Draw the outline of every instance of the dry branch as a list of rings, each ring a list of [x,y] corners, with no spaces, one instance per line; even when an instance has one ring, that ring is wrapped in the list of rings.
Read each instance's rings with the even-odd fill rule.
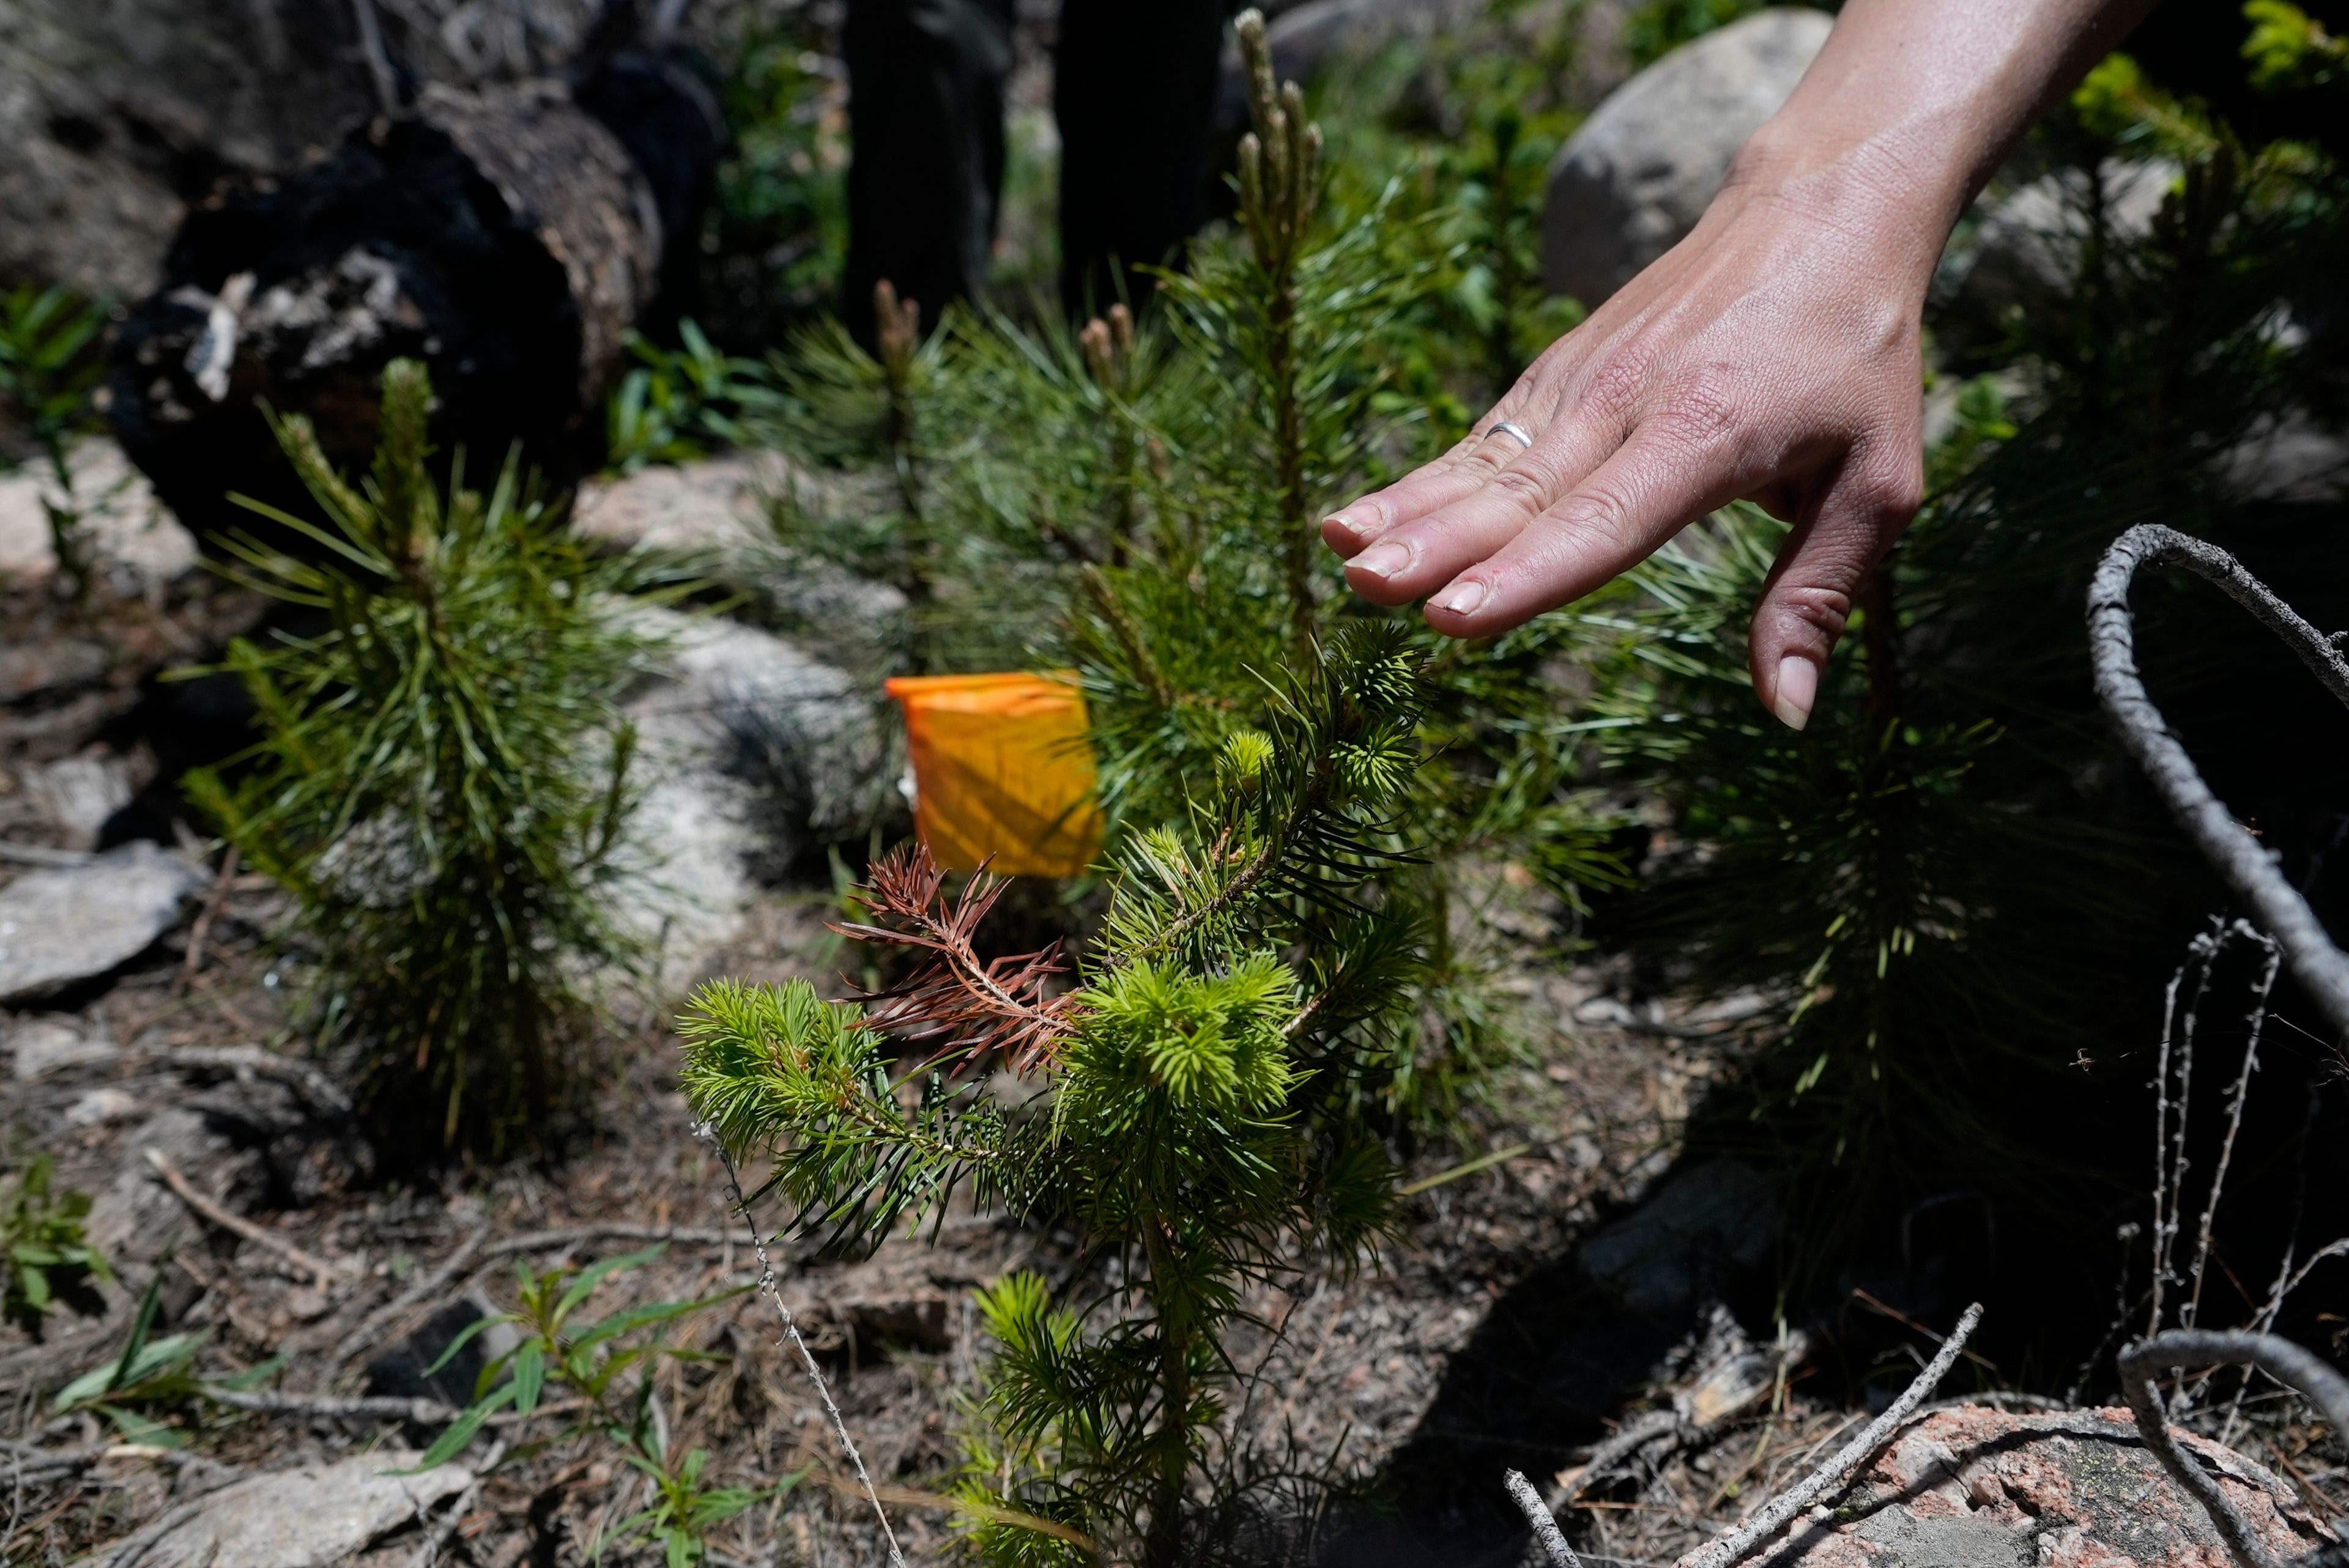
[[[1557,1568],[1580,1568],[1579,1561],[1563,1535],[1552,1512],[1526,1476],[1520,1471],[1511,1469],[1505,1471],[1505,1485],[1528,1519],[1536,1536]]]
[[[1842,1484],[1853,1470],[1876,1451],[1927,1398],[1955,1362],[1982,1314],[1980,1303],[1970,1305],[1936,1354],[1904,1393],[1824,1466],[1689,1560],[1689,1568],[1729,1568],[1818,1499]]]
[[[440,1400],[425,1398],[305,1396],[205,1387],[202,1396],[212,1402],[257,1414],[305,1415],[347,1419],[398,1419],[423,1426],[440,1426],[454,1420],[460,1411]]]
[[[2211,864],[2254,912],[2260,924],[2282,942],[2293,974],[2336,1026],[2349,1033],[2349,956],[2336,947],[2301,894],[2283,878],[2267,850],[2217,800],[2145,689],[2135,659],[2133,619],[2127,598],[2133,576],[2143,566],[2181,565],[2220,587],[2283,642],[2338,699],[2349,706],[2349,663],[2332,641],[2307,624],[2223,550],[2160,526],[2147,524],[2127,530],[2107,549],[2092,581],[2086,614],[2096,693],[2129,750],[2180,825]]]
[[[310,1274],[324,1287],[341,1275],[336,1267],[250,1220],[231,1212],[197,1191],[171,1161],[158,1149],[146,1150],[146,1160],[169,1189],[200,1217],[274,1253]]]
[[[2142,1438],[2171,1477],[2201,1504],[2240,1568],[2282,1568],[2251,1534],[2249,1526],[2215,1480],[2188,1459],[2170,1432],[2153,1378],[2158,1371],[2222,1363],[2246,1363],[2312,1398],[2336,1432],[2349,1431],[2349,1379],[2298,1345],[2271,1335],[2230,1331],[2177,1330],[2153,1336],[2124,1350],[2116,1359],[2123,1390]]]
[[[709,1228],[654,1226],[626,1222],[597,1222],[529,1233],[489,1243],[490,1227],[484,1226],[467,1238],[439,1267],[385,1305],[373,1310],[334,1347],[328,1364],[337,1367],[374,1342],[378,1331],[412,1308],[439,1295],[469,1268],[500,1258],[604,1240],[673,1243],[688,1245],[757,1244],[759,1238],[751,1232]]]
[[[160,1053],[157,1059],[165,1065],[179,1069],[225,1072],[241,1078],[250,1075],[285,1084],[315,1110],[339,1117],[347,1115],[352,1108],[350,1099],[326,1075],[312,1066],[254,1047],[181,1047]]]
[[[780,1292],[778,1280],[763,1240],[752,1230],[752,1243],[760,1269],[759,1288],[775,1305],[787,1338],[799,1353],[806,1375],[816,1390],[834,1432],[881,1528],[892,1568],[907,1568],[880,1496],[817,1364]],[[694,1133],[716,1152],[726,1173],[736,1211],[748,1219],[749,1206],[734,1161],[709,1122],[697,1125]]]

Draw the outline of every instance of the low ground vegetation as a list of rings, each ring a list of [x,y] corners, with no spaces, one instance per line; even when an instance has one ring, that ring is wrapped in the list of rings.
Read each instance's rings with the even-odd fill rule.
[[[763,366],[691,332],[643,351],[610,410],[617,467],[763,443],[793,465],[770,508],[776,551],[891,584],[910,605],[896,669],[1074,667],[1087,692],[1111,831],[1103,872],[1058,904],[947,880],[861,822],[828,897],[776,898],[672,1037],[598,1007],[643,954],[608,913],[638,779],[615,694],[662,652],[618,604],[678,595],[658,568],[589,553],[509,465],[486,494],[426,478],[421,376],[395,366],[373,476],[335,475],[295,422],[281,433],[330,526],[279,516],[303,550],[240,546],[236,571],[290,612],[226,657],[263,717],[259,749],[192,782],[229,849],[178,965],[67,1004],[90,1037],[37,1102],[66,1132],[21,1158],[0,1215],[8,1315],[47,1339],[0,1354],[30,1504],[9,1529],[53,1557],[167,1523],[210,1483],[264,1464],[296,1417],[329,1449],[408,1430],[415,1466],[467,1465],[450,1511],[410,1519],[398,1551],[745,1561],[1308,1562],[1386,1503],[1468,1542],[1508,1514],[1482,1442],[1498,1430],[1595,1553],[1663,1562],[1801,1468],[1971,1295],[1992,1301],[1971,1377],[2023,1402],[2095,1398],[2121,1339],[2226,1318],[2337,1349],[2339,1093],[2319,1041],[2253,1089],[2274,973],[2254,933],[2201,936],[2156,1019],[2174,943],[2220,902],[2128,783],[2089,700],[2078,606],[2095,555],[2123,525],[2152,518],[2230,542],[2330,624],[2328,502],[2246,489],[2240,456],[2263,431],[2339,419],[2337,287],[2349,194],[2323,147],[2244,140],[2223,117],[2110,60],[2009,171],[2054,192],[2071,237],[2042,301],[2001,304],[1965,286],[1962,244],[1936,305],[1934,499],[1873,584],[1803,736],[1775,729],[1744,691],[1742,621],[1780,527],[1732,507],[1609,593],[1493,644],[1456,648],[1349,601],[1309,534],[1319,511],[1439,444],[1574,311],[1535,286],[1536,175],[1576,113],[1526,84],[1563,68],[1540,49],[1376,60],[1314,98],[1273,82],[1258,30],[1243,24],[1253,132],[1239,152],[1237,215],[1154,294],[1070,328],[1047,311],[935,315],[885,294],[874,354],[819,325]],[[1533,1407],[1525,1346],[1608,1326],[1587,1233],[1680,1162],[1745,1182],[1772,1245],[1674,1301],[1695,1328],[1632,1356],[1590,1408]],[[2259,658],[2166,587],[2144,595],[2147,673],[2235,805],[2318,892],[2338,821],[2319,769],[2268,769],[2277,733],[2317,734]],[[754,41],[732,90],[759,120],[730,165],[721,233],[817,236],[745,310],[798,313],[830,255],[820,77],[780,34]],[[2273,1457],[2313,1512],[2342,1516],[2340,1438],[2252,1378],[2211,1373],[2167,1390],[2189,1425]],[[86,312],[20,296],[1,386],[62,471]],[[2271,91],[2334,91],[2337,39],[2264,0],[2248,13],[2247,71]],[[170,626],[181,605],[112,606],[57,534],[70,615]],[[2146,1222],[2135,1085],[2158,1027],[2160,1169]],[[1642,5],[1630,46],[1658,51],[1738,6]],[[1727,1416],[1691,1417],[1731,1367],[1766,1369]],[[840,1001],[828,914],[858,944],[865,991]],[[2231,1078],[2193,1077],[2197,1034],[2243,1045]],[[2112,192],[2148,169],[2164,200],[2131,228]],[[9,769],[60,720],[11,708]],[[495,1310],[437,1331],[426,1320],[477,1283]],[[779,1228],[774,1274],[741,1222]],[[2213,1021],[2245,964],[2252,1005]]]

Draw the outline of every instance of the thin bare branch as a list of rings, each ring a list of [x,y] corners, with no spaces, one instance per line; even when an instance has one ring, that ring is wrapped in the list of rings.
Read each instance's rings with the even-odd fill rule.
[[[2225,1186],[2244,1114],[2251,1080],[2258,1068],[2258,1053],[2269,1000],[2282,958],[2276,942],[2243,923],[2236,922],[2237,934],[2264,949],[2265,962],[2247,1017],[2248,1037],[2239,1074],[2230,1089],[2225,1133],[2199,1225],[2196,1251],[2189,1270],[2189,1295],[2180,1312],[2180,1326],[2195,1327],[2206,1271],[2213,1248],[2215,1217]]]
[[[2251,1535],[2249,1526],[2213,1479],[2188,1459],[2170,1431],[2154,1379],[2158,1371],[2225,1363],[2248,1363],[2310,1398],[2336,1431],[2349,1431],[2349,1379],[2301,1346],[2275,1336],[2234,1331],[2177,1330],[2153,1336],[2122,1351],[2116,1359],[2123,1389],[2141,1436],[2171,1477],[2201,1504],[2240,1568],[2282,1568],[2275,1558]]]
[[[1821,1468],[1718,1540],[1687,1560],[1687,1568],[1730,1568],[1821,1497],[1843,1484],[1852,1470],[1878,1449],[1932,1391],[1957,1359],[1983,1312],[1978,1302],[1969,1306],[1934,1357],[1899,1398]]]
[[[423,1426],[440,1426],[454,1420],[460,1411],[442,1401],[427,1398],[309,1396],[263,1391],[240,1390],[205,1386],[202,1392],[206,1400],[230,1408],[262,1414],[304,1415],[348,1419],[398,1419]]]
[[[327,1285],[342,1275],[342,1271],[254,1222],[230,1212],[195,1190],[165,1154],[152,1148],[145,1151],[147,1161],[170,1190],[198,1216],[272,1252],[312,1275],[320,1285]]]
[[[469,1237],[439,1267],[385,1305],[373,1310],[336,1346],[328,1359],[329,1367],[339,1367],[377,1341],[378,1331],[423,1302],[436,1298],[470,1268],[499,1258],[569,1247],[594,1241],[621,1240],[709,1246],[757,1242],[754,1232],[708,1228],[654,1226],[616,1221],[527,1233],[489,1243],[490,1227],[484,1225]]]
[[[2338,700],[2349,706],[2349,663],[2332,641],[2306,623],[2224,551],[2167,528],[2147,524],[2127,530],[2107,549],[2091,583],[2087,617],[2096,694],[2128,748],[2181,826],[2212,866],[2251,907],[2259,924],[2282,943],[2293,974],[2337,1028],[2349,1032],[2349,957],[2333,944],[2301,893],[2285,880],[2270,854],[2212,793],[2143,686],[2135,658],[2133,619],[2127,597],[2134,574],[2142,566],[2181,565],[2216,584],[2282,640]]]
[[[1504,1482],[1512,1496],[1526,1514],[1535,1532],[1556,1568],[1580,1568],[1579,1560],[1564,1536],[1552,1512],[1526,1476],[1516,1469],[1505,1470]]]
[[[776,1307],[786,1337],[799,1353],[806,1375],[815,1388],[837,1438],[880,1526],[892,1568],[905,1568],[905,1560],[882,1501],[821,1370],[780,1293],[777,1276],[764,1242],[752,1228],[752,1245],[760,1267],[759,1288]],[[750,1210],[734,1161],[710,1123],[697,1124],[694,1134],[715,1151],[727,1175],[735,1211],[748,1220]]]

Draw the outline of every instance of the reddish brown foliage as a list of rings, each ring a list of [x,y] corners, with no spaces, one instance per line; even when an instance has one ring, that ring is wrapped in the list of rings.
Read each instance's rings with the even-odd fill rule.
[[[984,960],[975,948],[975,934],[1009,884],[981,871],[951,898],[945,890],[945,877],[925,847],[916,842],[900,847],[874,864],[861,892],[864,903],[884,923],[840,923],[831,929],[859,941],[923,952],[928,955],[906,980],[863,997],[874,1022],[904,1039],[936,1043],[933,1062],[952,1059],[960,1067],[997,1058],[1023,1074],[1050,1060],[1070,1026],[1073,994],[1051,994],[1049,982],[1068,971],[1057,942],[1037,952]]]

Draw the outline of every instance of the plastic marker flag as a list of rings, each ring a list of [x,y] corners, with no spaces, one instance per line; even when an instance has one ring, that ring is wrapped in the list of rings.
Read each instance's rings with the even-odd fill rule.
[[[1102,822],[1095,799],[1095,774],[1081,693],[1072,678],[1053,674],[1000,674],[892,678],[885,688],[904,710],[915,780],[916,833],[942,868],[975,872],[984,862],[995,873],[1057,877],[1079,875],[1091,865],[1100,848]]]

